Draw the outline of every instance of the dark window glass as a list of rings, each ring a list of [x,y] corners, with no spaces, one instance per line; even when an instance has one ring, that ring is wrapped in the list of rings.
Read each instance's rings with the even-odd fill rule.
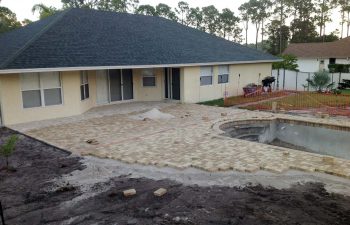
[[[22,91],[23,107],[25,108],[40,107],[41,105],[41,97],[40,90],[31,90],[27,91]]]
[[[85,85],[81,85],[80,87],[81,95],[81,100],[84,100],[85,99],[84,86]]]
[[[228,83],[228,79],[229,75],[227,74],[221,74],[223,75],[219,75],[218,77],[218,81],[219,85],[221,83]]]
[[[156,85],[156,78],[153,76],[144,76],[143,79],[143,86],[146,87],[155,87]]]
[[[58,105],[62,104],[61,91],[61,89],[60,88],[56,88],[54,89],[45,89],[44,91],[45,105],[47,106],[54,105]]]
[[[85,90],[85,97],[86,99],[89,98],[89,84],[85,84],[84,86]]]
[[[332,64],[330,65],[335,64],[336,64],[336,59],[334,58],[330,58],[329,60],[329,64]]]
[[[200,79],[200,84],[201,86],[210,85],[212,84],[212,76],[201,76]]]

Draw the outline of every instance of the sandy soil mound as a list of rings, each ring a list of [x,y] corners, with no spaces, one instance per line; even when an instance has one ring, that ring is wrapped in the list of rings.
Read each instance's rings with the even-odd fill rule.
[[[153,108],[153,109],[144,113],[143,113],[136,115],[130,116],[131,119],[140,120],[150,119],[153,120],[165,120],[174,118],[176,117],[170,114],[164,113],[160,111],[156,108]]]

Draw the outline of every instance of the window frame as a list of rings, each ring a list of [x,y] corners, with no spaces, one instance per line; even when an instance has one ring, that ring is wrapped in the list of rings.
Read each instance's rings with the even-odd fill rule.
[[[218,84],[225,84],[229,83],[230,71],[229,65],[222,65],[218,67],[219,74],[218,75]],[[220,67],[227,67],[227,73],[220,73]],[[222,82],[222,76],[227,76],[227,82]],[[220,79],[221,76],[221,81]]]
[[[200,86],[209,86],[213,85],[213,81],[214,73],[213,66],[201,66],[200,69]],[[202,71],[203,73],[202,69],[204,68],[210,68],[211,72],[211,75],[210,76],[206,75],[202,75]],[[202,78],[204,77],[208,78],[209,76],[211,79],[211,83],[209,84],[202,84]]]
[[[80,74],[80,89],[79,87],[80,93],[80,100],[83,101],[90,99],[90,93],[89,80],[89,76],[88,71],[81,71]],[[86,76],[86,81],[84,84],[84,76]],[[82,88],[83,90],[83,96],[82,93]]]
[[[60,106],[64,104],[63,93],[62,77],[60,72],[56,71],[58,72],[53,71],[55,72],[32,72],[32,74],[36,74],[38,75],[39,83],[39,88],[37,89],[23,89],[22,84],[22,76],[26,76],[26,74],[28,75],[28,73],[27,73],[23,73],[19,74],[20,78],[20,90],[22,102],[22,109],[31,109],[49,107]],[[40,106],[28,107],[24,107],[24,103],[23,92],[25,92],[26,91],[39,91],[40,93]],[[61,103],[59,104],[50,105],[46,105],[45,96],[45,90],[50,90],[52,89],[60,89],[60,93]],[[60,85],[59,87],[55,87],[45,88],[44,85],[43,79],[41,78],[44,73],[54,73],[58,75],[58,77]]]
[[[153,88],[157,87],[157,80],[154,69],[143,69],[141,73],[142,75],[142,87],[149,88]],[[154,80],[154,85],[150,86],[149,85],[145,85],[144,80],[144,78],[153,78]],[[146,74],[145,75],[146,71],[150,71],[152,74],[153,75],[149,74]]]

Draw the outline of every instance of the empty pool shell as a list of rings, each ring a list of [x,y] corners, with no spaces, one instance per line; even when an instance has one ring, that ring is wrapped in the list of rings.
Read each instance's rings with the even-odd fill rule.
[[[284,119],[274,119],[272,120],[254,120],[232,121],[221,124],[218,128],[225,132],[223,135],[240,139],[283,147],[315,153],[350,159],[350,128],[348,127],[317,123],[312,123],[303,121]]]

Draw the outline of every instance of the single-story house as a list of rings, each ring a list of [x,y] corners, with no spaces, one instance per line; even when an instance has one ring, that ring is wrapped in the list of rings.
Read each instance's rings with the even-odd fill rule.
[[[166,99],[178,100],[183,103],[193,103],[221,98],[226,94],[230,96],[240,94],[243,86],[249,83],[258,83],[266,76],[271,75],[272,62],[279,60],[271,55],[260,52],[163,18],[157,17],[83,9],[70,9],[0,36],[0,96],[2,124],[7,125],[77,115],[97,106],[132,101],[160,101]]]
[[[337,41],[321,43],[302,43],[290,44],[287,48],[282,54],[290,54],[296,56],[298,59],[297,63],[299,68],[298,69],[302,72],[317,72],[321,70],[328,70],[328,64],[350,64],[350,37],[348,37]]]

